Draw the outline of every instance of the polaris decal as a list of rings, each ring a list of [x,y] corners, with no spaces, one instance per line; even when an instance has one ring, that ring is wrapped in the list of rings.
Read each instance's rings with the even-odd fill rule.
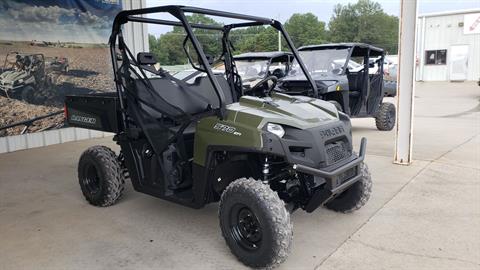
[[[91,125],[95,125],[97,120],[97,119],[93,117],[89,117],[77,115],[71,115],[70,120],[71,121],[78,122]]]
[[[322,138],[323,139],[339,135],[345,132],[343,127],[341,126],[339,126],[328,129],[319,131]]]
[[[236,131],[236,129],[237,128],[233,127],[219,123],[216,123],[213,128],[216,130],[232,134],[236,136],[240,136],[243,134],[240,132]]]

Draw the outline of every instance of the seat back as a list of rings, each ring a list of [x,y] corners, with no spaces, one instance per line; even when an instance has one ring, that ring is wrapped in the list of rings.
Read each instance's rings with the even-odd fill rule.
[[[157,95],[151,93],[147,86],[140,80],[135,80],[136,94],[139,99],[147,101],[156,107],[160,110],[173,116],[181,116],[181,112],[170,107],[170,104],[177,107],[188,114],[195,114],[205,111],[209,105],[214,108],[219,108],[219,101],[214,89],[208,77],[198,77],[193,84],[189,84],[187,89],[179,85],[174,81],[164,78],[152,78],[150,81]],[[233,96],[228,83],[222,75],[216,75],[216,78],[225,97],[225,103],[229,104],[234,102]],[[140,103],[143,109],[149,113],[155,118],[159,118],[163,115],[144,104]]]
[[[352,91],[356,91],[361,92],[364,87],[364,71],[362,70],[363,71],[349,73],[347,76],[349,85],[349,90]]]

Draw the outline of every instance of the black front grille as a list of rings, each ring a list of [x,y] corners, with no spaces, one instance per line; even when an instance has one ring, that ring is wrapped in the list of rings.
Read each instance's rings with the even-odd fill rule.
[[[348,146],[344,141],[338,141],[326,145],[327,162],[328,164],[332,164],[349,157],[351,156],[351,151]]]

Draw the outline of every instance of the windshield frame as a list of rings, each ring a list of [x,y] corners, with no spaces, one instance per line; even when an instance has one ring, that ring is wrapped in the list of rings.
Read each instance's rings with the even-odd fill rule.
[[[341,67],[341,72],[339,73],[328,72],[329,74],[333,76],[342,76],[346,74],[346,70],[348,69],[348,64],[351,60],[352,48],[350,47],[340,47],[336,48],[324,47],[326,48],[318,47],[313,47],[315,48],[301,49],[299,51],[300,58],[302,53],[302,52],[306,52],[327,51],[331,51],[346,50],[345,60],[342,66]],[[292,62],[291,68],[289,72],[286,77],[291,76],[298,76],[293,74],[290,73],[294,70],[293,66],[297,64],[296,61],[298,59],[294,59]],[[307,66],[310,75],[311,75],[315,74],[315,70],[314,70]],[[338,60],[336,59],[331,62]],[[327,72],[323,72],[323,73],[327,73]],[[343,59],[343,56],[342,58],[339,59]],[[363,64],[358,64],[361,65]],[[317,72],[320,73],[322,72]]]
[[[271,64],[271,59],[263,58],[243,58],[235,59],[235,56],[234,59],[237,68],[237,72],[242,76],[242,81],[244,80],[249,81],[257,79],[263,79],[267,73],[267,72]],[[239,63],[264,63],[260,65],[262,70],[255,76],[253,76],[246,78],[245,75],[241,75],[239,71]],[[261,71],[265,73],[265,75],[261,76],[260,75]]]

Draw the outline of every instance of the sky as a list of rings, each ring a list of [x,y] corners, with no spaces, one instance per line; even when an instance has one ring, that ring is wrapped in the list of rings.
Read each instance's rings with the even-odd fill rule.
[[[175,0],[146,0],[148,7],[152,6],[167,5],[186,5],[233,12],[272,18],[285,22],[293,13],[301,13],[312,12],[322,21],[328,22],[331,17],[334,6],[338,3],[343,4],[354,3],[357,1],[347,0],[339,0],[335,1],[329,0]],[[419,0],[419,14],[466,9],[480,8],[480,0]],[[377,0],[376,2],[380,3],[386,13],[398,16],[399,14],[400,0]],[[163,27],[162,29],[155,29],[154,33],[157,34],[169,31],[170,28]],[[220,18],[215,20],[222,21]]]
[[[30,41],[33,40],[57,42],[55,41],[68,42],[91,43],[107,43],[111,30],[111,25],[115,16],[122,8],[118,5],[109,3],[109,0],[11,0],[0,0],[0,40],[11,40],[15,41],[22,40]]]
[[[0,40],[28,40],[97,43],[106,43],[111,30],[111,24],[115,15],[120,9],[119,5],[110,3],[117,3],[121,0],[0,0]],[[187,5],[273,18],[285,22],[293,13],[301,13],[312,12],[323,21],[328,22],[332,15],[332,10],[337,3],[346,4],[356,2],[352,0],[265,0],[146,0],[148,6],[171,5]],[[464,9],[480,8],[480,0],[419,0],[419,14]],[[377,0],[382,6],[386,13],[399,16],[399,0]],[[149,27],[149,32],[157,35],[171,30],[171,27]],[[214,18],[218,21],[226,23],[232,23],[219,18]]]

